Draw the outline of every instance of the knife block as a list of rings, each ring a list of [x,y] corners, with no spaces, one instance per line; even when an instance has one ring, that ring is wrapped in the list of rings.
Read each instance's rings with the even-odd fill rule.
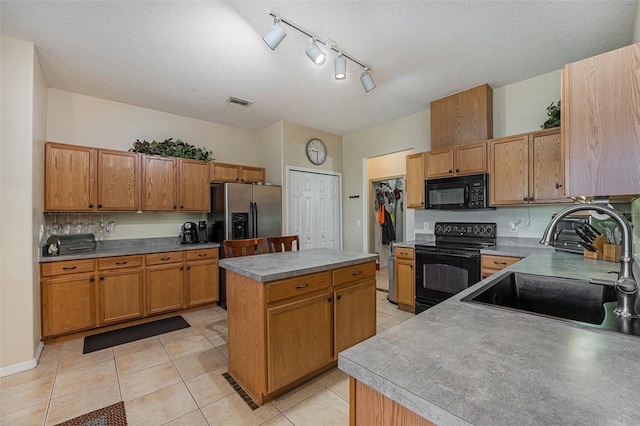
[[[604,244],[603,251],[603,260],[613,262],[618,262],[620,258],[621,254],[621,245],[609,244]]]
[[[597,239],[590,244],[597,251],[593,252],[586,250],[584,252],[584,257],[595,259],[603,259],[604,248],[608,241],[606,235],[601,235],[596,238]]]

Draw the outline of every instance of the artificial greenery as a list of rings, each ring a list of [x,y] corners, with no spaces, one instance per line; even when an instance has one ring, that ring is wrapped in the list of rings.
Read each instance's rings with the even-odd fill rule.
[[[557,127],[561,126],[561,104],[560,99],[555,107],[553,101],[550,106],[546,108],[547,110],[547,114],[549,118],[541,125],[541,128],[545,129]]]
[[[174,141],[172,137],[161,142],[156,141],[154,140],[150,143],[145,140],[141,141],[137,140],[129,150],[130,152],[134,152],[155,155],[159,155],[165,157],[176,157],[200,160],[209,161],[214,161],[213,152],[204,148],[198,148],[185,142],[180,139]]]

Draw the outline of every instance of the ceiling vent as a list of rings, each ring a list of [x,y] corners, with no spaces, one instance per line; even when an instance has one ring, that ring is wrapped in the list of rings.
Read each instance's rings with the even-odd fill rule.
[[[240,105],[241,106],[246,107],[250,106],[253,102],[239,98],[235,97],[229,97],[229,99],[227,99],[227,102],[234,104]]]

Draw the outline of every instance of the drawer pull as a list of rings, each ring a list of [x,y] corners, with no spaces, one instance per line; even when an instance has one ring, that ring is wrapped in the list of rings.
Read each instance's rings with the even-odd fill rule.
[[[507,265],[507,262],[500,262],[494,261],[494,264],[499,265]]]
[[[341,300],[341,295],[337,295],[337,300]]]
[[[352,276],[356,276],[361,274],[362,272],[363,271],[358,271],[353,273],[352,272]]]
[[[77,269],[77,266],[72,266],[74,267],[63,267],[63,270],[72,270]]]
[[[170,257],[163,257],[159,259],[163,261],[169,260],[172,258]]]
[[[333,299],[330,297],[328,299],[329,304],[331,302],[332,302]]]
[[[95,279],[92,275],[89,280],[90,282],[94,282],[95,280]]]
[[[305,285],[300,285],[296,286],[296,289],[303,289],[308,287],[310,285],[307,283],[303,284]]]
[[[197,255],[200,257],[205,257],[209,254],[205,253],[201,253]]]
[[[116,265],[124,265],[128,264],[128,261],[125,261],[121,262],[115,262]]]

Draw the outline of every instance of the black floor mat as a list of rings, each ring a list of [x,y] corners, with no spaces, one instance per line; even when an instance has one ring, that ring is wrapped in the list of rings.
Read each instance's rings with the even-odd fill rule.
[[[190,327],[189,323],[180,316],[176,316],[147,323],[85,337],[84,342],[83,355],[92,352],[146,338],[177,330]]]

